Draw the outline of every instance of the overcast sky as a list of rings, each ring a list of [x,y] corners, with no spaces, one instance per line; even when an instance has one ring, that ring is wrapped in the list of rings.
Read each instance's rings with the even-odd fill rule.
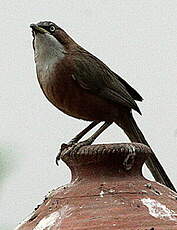
[[[1,34],[0,39],[1,50],[0,55],[1,62],[0,67],[1,84],[0,95],[1,110],[0,115],[1,129],[0,148],[5,150],[1,152],[2,156],[7,152],[5,163],[9,175],[4,181],[0,201],[1,210],[0,217],[0,226],[10,225],[12,229],[40,203],[47,192],[70,181],[70,171],[61,161],[59,168],[55,164],[55,157],[61,143],[69,141],[73,136],[89,123],[74,119],[60,112],[48,102],[41,91],[36,78],[33,56],[31,30],[28,25],[43,20],[51,20],[67,31],[77,42],[102,60],[113,70],[121,76],[140,92],[144,99],[143,103],[139,103],[143,116],[134,113],[137,121],[146,138],[154,150],[175,186],[177,187],[177,159],[176,155],[177,135],[177,109],[176,104],[177,98],[176,85],[177,74],[176,55],[177,45],[176,41],[177,15],[177,1],[155,0],[78,0],[38,1],[16,0],[12,1],[0,0],[0,16],[1,20],[0,27]],[[112,125],[95,143],[116,142],[125,142],[129,140],[116,125]],[[144,176],[151,178],[150,174],[145,170]]]

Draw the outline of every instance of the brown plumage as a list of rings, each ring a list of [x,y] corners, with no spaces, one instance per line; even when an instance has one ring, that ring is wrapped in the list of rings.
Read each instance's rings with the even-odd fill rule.
[[[35,58],[37,74],[40,85],[45,95],[52,104],[65,113],[76,118],[91,121],[103,121],[107,122],[108,126],[113,122],[122,128],[132,142],[139,142],[148,145],[142,133],[138,127],[132,115],[132,109],[141,114],[141,113],[135,101],[142,101],[142,98],[135,89],[132,88],[128,83],[115,73],[108,68],[104,63],[77,44],[67,33],[52,22],[39,22],[41,23],[31,25],[34,37],[33,45],[35,53]],[[175,190],[172,184],[154,153],[152,154],[146,163],[151,172],[156,180]]]

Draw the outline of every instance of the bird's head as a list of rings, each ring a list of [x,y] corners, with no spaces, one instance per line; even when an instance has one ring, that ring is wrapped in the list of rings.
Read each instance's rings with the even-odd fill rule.
[[[49,21],[45,21],[35,24],[31,24],[30,26],[32,29],[32,33],[34,38],[33,41],[33,47],[36,55],[38,56],[42,55],[43,56],[47,54],[48,55],[52,54],[53,55],[57,54],[62,56],[64,54],[71,48],[69,47],[76,45],[76,44],[68,34],[54,23]]]

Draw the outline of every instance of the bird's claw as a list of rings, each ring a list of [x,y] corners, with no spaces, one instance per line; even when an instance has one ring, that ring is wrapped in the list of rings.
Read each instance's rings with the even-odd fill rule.
[[[56,164],[59,165],[58,161],[59,162],[60,161],[62,152],[67,149],[65,148],[68,148],[69,146],[69,145],[65,143],[63,143],[60,148],[59,153],[57,155],[56,160]]]
[[[78,152],[80,148],[87,145],[87,142],[86,144],[83,140],[82,142],[76,143],[71,146],[68,150],[66,150],[65,154],[70,154],[70,153],[74,154]]]
[[[61,155],[67,155],[72,153],[73,154],[77,152],[78,152],[79,149],[84,146],[88,144],[84,142],[84,141],[82,142],[70,144],[65,144],[64,142],[61,146],[60,150],[56,158],[56,163],[58,166],[58,163],[61,157]]]

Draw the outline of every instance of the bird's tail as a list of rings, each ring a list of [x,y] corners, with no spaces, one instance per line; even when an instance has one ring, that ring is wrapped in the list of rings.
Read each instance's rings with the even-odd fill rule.
[[[126,116],[123,120],[123,122],[116,122],[116,124],[122,128],[129,138],[131,142],[135,142],[142,143],[150,147],[141,131],[137,125],[131,113],[127,115]],[[152,150],[152,153],[146,161],[145,163],[151,172],[156,181],[160,182],[160,183],[165,185],[171,189],[175,191],[176,191],[175,188],[170,180],[162,166],[156,156]]]

